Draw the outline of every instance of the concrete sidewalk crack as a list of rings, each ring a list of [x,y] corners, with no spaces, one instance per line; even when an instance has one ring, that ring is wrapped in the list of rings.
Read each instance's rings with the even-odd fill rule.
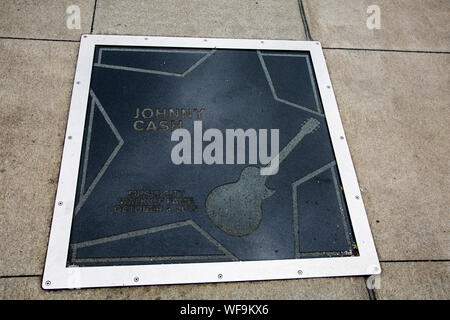
[[[314,41],[310,31],[307,19],[306,14],[302,0],[298,0],[298,3],[299,9],[303,24],[306,37],[307,40],[310,41]]]
[[[93,32],[94,23],[96,10],[97,4],[97,0],[95,0],[94,5],[92,19],[90,31],[91,35]]]

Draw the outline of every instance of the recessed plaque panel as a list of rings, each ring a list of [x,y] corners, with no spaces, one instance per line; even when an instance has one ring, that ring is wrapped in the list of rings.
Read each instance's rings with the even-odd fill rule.
[[[84,287],[120,285],[228,281],[369,274],[379,273],[380,269],[321,49],[316,42],[98,36],[86,36],[82,39],[68,127],[43,286],[47,288]]]

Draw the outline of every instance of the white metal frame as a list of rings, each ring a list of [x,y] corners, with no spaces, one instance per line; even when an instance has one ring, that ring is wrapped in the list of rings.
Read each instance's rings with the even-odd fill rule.
[[[43,289],[50,289],[167,284],[218,282],[277,279],[365,275],[379,274],[381,270],[352,161],[322,49],[321,43],[314,41],[259,40],[237,39],[159,37],[100,35],[83,35],[81,40],[66,133],[50,236],[42,284]],[[93,267],[66,267],[80,159],[94,53],[95,45],[158,47],[243,49],[310,51],[312,61],[337,163],[345,194],[351,222],[360,256],[231,262],[197,263]]]

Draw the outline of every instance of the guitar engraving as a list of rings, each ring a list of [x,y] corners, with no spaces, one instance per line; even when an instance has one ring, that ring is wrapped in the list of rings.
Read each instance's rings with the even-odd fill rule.
[[[211,221],[221,230],[226,233],[233,236],[245,236],[250,234],[258,228],[262,219],[262,201],[273,195],[276,192],[266,187],[265,182],[271,173],[267,173],[268,170],[278,170],[278,166],[274,168],[271,166],[260,168],[253,166],[247,166],[241,172],[239,179],[235,182],[222,185],[215,188],[209,193],[206,202],[206,212]],[[313,118],[309,118],[302,126],[300,130],[294,138],[285,146],[281,152],[272,159],[272,162],[276,157],[280,165],[304,137],[319,128],[320,122]]]

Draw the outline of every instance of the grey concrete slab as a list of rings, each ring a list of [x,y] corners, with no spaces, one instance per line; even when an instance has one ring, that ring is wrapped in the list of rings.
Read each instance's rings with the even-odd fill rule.
[[[448,192],[450,185],[449,173],[450,151],[448,147],[450,108],[450,56],[446,54],[436,54],[325,50],[327,62],[361,189],[375,242],[381,260],[450,259],[450,247],[448,210],[450,203]]]
[[[0,139],[0,211],[2,218],[0,222],[0,231],[2,238],[0,245],[0,275],[40,274],[43,269],[53,205],[57,182],[66,122],[69,106],[78,44],[74,43],[22,40],[0,40],[0,110],[1,116],[0,125],[2,132]]]
[[[0,262],[0,275],[10,275],[33,274],[42,272],[49,232],[52,210],[58,175],[60,153],[63,149],[58,146],[48,145],[29,145],[23,144],[16,147],[0,150],[0,164],[2,172],[0,174],[2,182],[0,186],[0,212],[2,216],[0,227],[2,238],[0,245],[0,254],[2,258]]]
[[[135,287],[88,289],[78,290],[67,290],[45,291],[40,288],[41,281],[40,277],[24,277],[20,278],[8,278],[0,279],[0,299],[150,299],[154,300],[191,299],[220,299],[231,300],[240,299],[244,300],[255,299],[284,299],[288,300],[311,299],[368,299],[368,293],[365,287],[365,283],[363,277],[347,278],[330,278],[275,281],[242,282],[232,283],[203,284]]]
[[[307,18],[312,36],[315,40],[321,41],[323,46],[328,47],[363,48],[429,51],[450,51],[450,2],[446,0],[429,0],[425,1],[419,0],[349,0],[337,1],[317,0],[303,0]],[[367,12],[368,6],[377,5],[380,10],[380,29],[368,29],[366,20],[374,18],[375,11]]]
[[[31,1],[2,1],[0,8],[0,37],[7,37],[34,38],[41,38],[73,40],[79,40],[81,34],[90,32],[94,7],[94,0],[33,0]],[[71,22],[75,12],[71,8],[68,10],[71,5],[76,5],[79,9],[80,22],[79,29],[71,26],[79,27],[71,23],[68,24],[72,29],[68,28],[67,19]]]
[[[383,300],[402,299],[421,299],[431,300],[442,299],[446,300],[450,299],[450,262],[402,262],[398,263],[382,263],[383,272],[381,275],[379,283],[379,289],[375,289],[377,299]]]
[[[78,48],[79,43],[60,43],[48,41],[8,40],[0,40],[0,49],[2,53],[0,57],[0,78],[1,82],[0,91],[2,117],[0,124],[2,128],[2,134],[0,140],[2,146],[15,143],[27,143],[46,144],[60,142],[64,133],[70,100]]]
[[[190,1],[176,0],[159,0],[149,1],[141,0],[132,2],[116,0],[98,0],[95,16],[94,33],[101,34],[115,34],[167,36],[214,37],[249,38],[288,39],[305,39],[305,35],[298,5],[297,0],[254,0],[250,1],[230,0],[194,0]]]

